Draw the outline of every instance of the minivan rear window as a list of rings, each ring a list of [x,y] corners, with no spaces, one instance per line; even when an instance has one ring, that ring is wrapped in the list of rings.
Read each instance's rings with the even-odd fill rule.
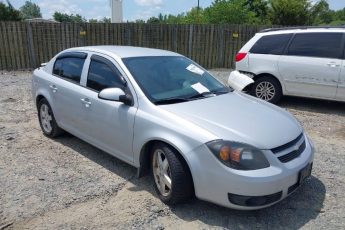
[[[288,49],[288,55],[299,56],[315,57],[328,58],[341,58],[343,51],[343,46],[342,41],[343,37],[343,33],[299,33],[295,35],[295,36]]]
[[[267,35],[262,37],[256,42],[252,48],[251,47],[250,53],[259,54],[265,54],[280,55],[283,53],[286,46],[292,35],[293,34],[281,34],[277,35]]]

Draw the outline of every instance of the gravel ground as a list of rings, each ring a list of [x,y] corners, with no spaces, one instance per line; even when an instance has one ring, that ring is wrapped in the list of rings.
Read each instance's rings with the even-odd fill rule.
[[[160,202],[154,192],[152,179],[148,177],[136,179],[136,169],[70,135],[66,135],[55,140],[45,137],[40,130],[30,92],[31,72],[0,72],[0,216],[0,229],[156,229],[295,229],[299,228],[310,229],[345,229],[345,223],[345,166],[345,103],[296,98],[284,98],[280,105],[296,116],[314,142],[317,148],[314,164],[313,176],[295,193],[280,203],[264,210],[254,211],[241,211],[231,210],[198,200],[193,200],[187,204],[169,207]],[[221,79],[225,79],[229,72],[225,70],[212,71]]]

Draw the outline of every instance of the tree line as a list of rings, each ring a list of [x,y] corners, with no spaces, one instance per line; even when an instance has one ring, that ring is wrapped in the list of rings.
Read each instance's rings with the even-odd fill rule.
[[[149,23],[191,23],[216,24],[253,24],[276,25],[283,25],[287,26],[298,25],[345,25],[345,8],[336,11],[330,9],[327,0],[311,1],[313,0],[214,0],[210,6],[205,8],[200,8],[196,7],[187,12],[176,15],[167,15],[159,14],[158,17],[151,17],[146,22]],[[139,20],[136,22],[145,22],[144,20]]]
[[[137,23],[190,24],[248,24],[281,25],[287,26],[298,25],[345,25],[345,8],[338,10],[330,10],[327,0],[320,0],[316,1],[312,0],[214,0],[210,6],[205,8],[194,7],[187,12],[175,15],[169,14],[164,15],[160,14],[156,17],[152,17],[147,20],[140,19],[133,22]],[[9,0],[7,0],[7,5],[0,2],[0,20],[10,20],[15,21],[42,17],[40,9],[38,5],[27,0],[24,5],[17,10],[11,4]],[[79,14],[67,14],[56,11],[53,15],[54,20],[60,22],[90,22],[95,23],[97,22],[110,23],[110,18],[104,17],[102,20],[92,19],[87,20]]]
[[[21,6],[18,10],[13,7],[9,0],[6,1],[7,4],[0,2],[0,20],[3,21],[19,21],[29,19],[38,18],[42,18],[42,16],[40,8],[37,4],[33,3],[30,1],[26,1],[23,6]],[[60,22],[87,22],[93,23],[98,22],[109,23],[111,22],[110,18],[104,17],[105,18],[99,20],[95,19],[90,19],[87,21],[85,18],[78,14],[69,14],[58,12],[54,12],[53,17],[54,20]]]

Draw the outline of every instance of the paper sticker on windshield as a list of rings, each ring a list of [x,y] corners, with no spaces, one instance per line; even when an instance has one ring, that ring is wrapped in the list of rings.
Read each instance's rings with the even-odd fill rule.
[[[199,93],[201,94],[205,92],[210,92],[207,88],[200,83],[197,83],[190,86]]]
[[[191,64],[185,69],[189,70],[189,71],[199,75],[203,75],[204,73],[204,71],[198,67],[193,64]]]

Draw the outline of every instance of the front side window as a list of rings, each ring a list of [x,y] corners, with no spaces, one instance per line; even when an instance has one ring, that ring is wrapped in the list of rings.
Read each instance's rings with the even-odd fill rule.
[[[124,82],[122,79],[121,73],[119,71],[115,66],[106,59],[98,56],[94,55],[91,60],[87,80],[87,87],[99,92],[100,91],[106,88],[113,88],[111,87],[123,88],[124,86]]]
[[[72,57],[64,57],[62,58],[58,58],[55,63],[54,66],[53,70],[53,74],[77,83],[79,84],[85,59],[84,58]]]
[[[288,55],[299,56],[313,57],[330,58],[341,58],[343,45],[342,44],[343,33],[299,33],[295,35],[295,36],[288,49]]]
[[[186,101],[193,99],[202,98],[202,95],[211,94],[217,95],[229,92],[229,89],[213,77],[204,69],[189,59],[181,56],[150,56],[148,57],[140,57],[124,58],[123,61],[126,66],[133,76],[145,94],[153,103],[158,104],[170,103],[176,103]]]
[[[249,53],[261,54],[265,54],[280,55],[283,53],[286,46],[292,35],[293,34],[280,34],[278,35],[269,35],[261,37],[254,45],[251,49]]]

